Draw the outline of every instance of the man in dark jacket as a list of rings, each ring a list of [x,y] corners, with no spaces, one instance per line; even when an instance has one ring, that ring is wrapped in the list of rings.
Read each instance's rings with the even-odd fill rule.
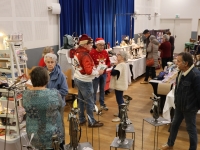
[[[167,144],[163,145],[161,149],[159,150],[168,150],[173,149],[173,147],[178,131],[180,125],[183,119],[185,119],[186,127],[187,131],[189,135],[190,142],[190,146],[189,150],[196,150],[197,148],[197,139],[196,118],[196,114],[198,110],[200,107],[200,73],[197,68],[195,68],[193,63],[193,59],[190,53],[186,52],[181,52],[183,53],[178,54],[177,59],[177,63],[176,63],[180,71],[179,72],[176,79],[176,84],[174,98],[175,96],[175,101],[174,101],[176,109],[175,108],[175,113],[171,126],[170,134],[168,140]]]
[[[147,29],[143,31],[143,35],[144,35],[146,39],[145,40],[146,46],[146,50],[150,42],[149,38],[150,36],[151,35],[149,30]]]

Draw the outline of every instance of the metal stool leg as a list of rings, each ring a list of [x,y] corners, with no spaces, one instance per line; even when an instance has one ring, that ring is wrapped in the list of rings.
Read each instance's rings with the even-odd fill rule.
[[[142,132],[142,150],[143,150],[143,136],[144,124],[144,119],[143,119]]]
[[[155,150],[155,144],[156,140],[155,142],[156,138],[155,140],[156,136],[156,127],[155,125],[154,136],[154,150]]]

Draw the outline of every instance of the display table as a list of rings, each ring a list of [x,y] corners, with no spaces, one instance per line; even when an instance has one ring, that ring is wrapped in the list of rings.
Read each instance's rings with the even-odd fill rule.
[[[122,50],[125,51],[129,52],[128,51],[132,48],[132,45],[129,45],[125,46],[122,47],[118,46],[113,47],[113,51],[116,53],[117,53]]]
[[[175,109],[174,98],[174,89],[172,89],[167,95],[165,103],[163,110],[163,118],[164,118],[171,122],[171,117],[170,113],[172,108]],[[198,111],[197,114],[200,114],[200,111]]]
[[[132,64],[133,79],[135,79],[145,73],[146,69],[146,56],[144,55],[142,56],[140,57],[142,58],[134,59],[128,59],[128,62],[131,66]]]
[[[173,89],[167,94],[165,104],[163,110],[163,118],[164,118],[171,122],[171,119],[170,112],[173,107],[175,110],[174,97],[174,90]]]

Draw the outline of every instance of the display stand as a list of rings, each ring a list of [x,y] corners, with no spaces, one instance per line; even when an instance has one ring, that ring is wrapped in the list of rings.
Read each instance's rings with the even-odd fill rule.
[[[93,150],[93,148],[89,142],[85,142],[83,143],[79,143],[78,146],[77,150],[83,150],[89,148],[91,149],[89,150]],[[65,146],[64,149],[67,150],[75,150],[71,147],[70,146],[69,144]]]
[[[134,124],[129,124],[126,129],[125,132],[127,133],[131,133],[132,134],[133,144],[133,150],[134,150],[135,144],[135,131],[133,125]],[[118,134],[118,123],[116,126],[116,138]]]
[[[22,75],[22,68],[24,72],[24,69],[28,67],[26,67],[26,60],[23,61],[23,64],[21,64],[21,60],[19,59],[23,56],[24,58],[25,52],[23,48],[22,50],[22,40],[6,40],[9,49],[4,50],[0,50],[0,60],[3,64],[0,69],[0,72],[9,73],[11,74],[10,78],[6,78],[9,76],[7,75],[6,74],[5,80],[7,84],[11,86],[6,89],[0,89],[0,92],[5,93],[10,93],[7,95],[11,96],[11,94],[13,95],[13,99],[8,99],[11,97],[5,97],[1,99],[0,100],[1,106],[2,108],[6,108],[6,111],[1,111],[0,116],[0,118],[2,118],[6,121],[0,125],[0,129],[5,129],[5,134],[4,136],[0,136],[0,146],[1,144],[6,142],[6,149],[12,149],[13,145],[18,145],[14,147],[16,148],[14,149],[21,149],[21,145],[19,141],[21,135],[20,134],[20,129],[22,129],[26,124],[25,120],[24,122],[19,123],[18,114],[18,109],[17,107],[22,105],[22,96],[21,94],[24,89],[23,87],[18,87],[17,83],[21,80],[17,81],[16,79],[17,77]],[[23,52],[17,54],[16,49]],[[8,111],[8,108],[12,110],[13,111]],[[20,86],[24,86],[20,84],[19,82]],[[10,131],[15,131],[11,133]],[[20,46],[17,48],[15,47]]]
[[[115,137],[110,146],[110,149],[111,150],[111,148],[115,148],[115,150],[118,148],[122,149],[126,149],[131,150],[131,147],[135,148],[133,146],[133,141],[135,140],[131,139],[126,139],[128,142],[128,144],[118,144],[118,142],[119,138],[117,137]]]
[[[158,147],[158,136],[159,126],[163,126],[164,125],[169,124],[167,119],[165,119],[161,117],[158,118],[156,122],[155,119],[151,117],[152,118],[147,118],[143,119],[142,130],[142,150],[143,150],[143,140],[144,126],[144,121],[145,121],[150,124],[154,126],[155,127],[154,134],[154,148],[152,149],[156,150]]]

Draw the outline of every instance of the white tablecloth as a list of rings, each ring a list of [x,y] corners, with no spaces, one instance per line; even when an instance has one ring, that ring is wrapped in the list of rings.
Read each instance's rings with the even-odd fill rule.
[[[171,108],[174,108],[175,110],[174,97],[174,89],[172,89],[167,95],[165,103],[163,110],[163,118],[164,118],[170,121],[171,123],[171,118],[170,114]],[[200,110],[196,113],[199,114],[200,114]]]
[[[133,65],[132,71],[133,73],[133,79],[135,79],[145,73],[146,69],[146,56],[144,55],[142,56],[140,57],[142,58],[136,59],[132,59],[134,60],[128,59],[128,63],[132,65]]]
[[[163,110],[163,118],[164,118],[170,121],[171,122],[170,112],[171,108],[174,108],[175,110],[174,97],[174,90],[173,89],[167,94],[165,104]]]
[[[127,46],[122,46],[124,47],[117,46],[113,47],[113,51],[116,53],[117,53],[122,50],[124,51],[128,51],[127,52],[131,49],[129,48],[133,45],[129,45]]]

